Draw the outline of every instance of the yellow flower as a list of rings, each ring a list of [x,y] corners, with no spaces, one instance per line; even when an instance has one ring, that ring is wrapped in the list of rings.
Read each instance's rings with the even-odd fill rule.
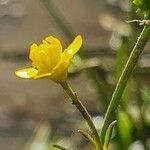
[[[74,40],[63,52],[62,47],[62,46],[60,42],[56,37],[55,39],[52,35],[44,39],[40,45],[35,44],[35,43],[31,45],[29,57],[32,62],[32,67],[27,68],[16,71],[15,73],[18,77],[25,78],[31,78],[35,79],[44,78],[49,78],[58,83],[60,83],[66,81],[67,77],[68,68],[74,55],[77,53],[80,48],[82,44],[82,38],[79,34]]]

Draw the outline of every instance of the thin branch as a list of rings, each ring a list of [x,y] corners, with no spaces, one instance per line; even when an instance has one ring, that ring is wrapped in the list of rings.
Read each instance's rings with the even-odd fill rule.
[[[53,147],[58,148],[60,150],[67,150],[67,149],[59,145],[55,144],[54,143]]]
[[[113,94],[109,105],[107,111],[105,115],[104,121],[100,135],[102,142],[103,143],[104,143],[104,139],[105,137],[106,131],[109,125],[112,121],[113,119],[113,115],[115,111],[118,106],[120,101],[125,88],[128,80],[131,75],[132,72],[139,58],[139,57],[143,50],[146,44],[150,37],[150,27],[148,26],[144,26],[144,27],[133,49],[123,70],[121,75],[118,81],[115,89]]]
[[[78,134],[79,133],[83,136],[95,147],[96,147],[96,144],[92,136],[88,133],[82,130],[78,130]]]
[[[92,133],[92,135],[93,135],[96,142],[97,148],[97,150],[102,150],[102,146],[101,143],[100,138],[94,124],[90,115],[86,109],[78,98],[76,94],[76,93],[73,92],[73,91],[67,82],[63,82],[62,84],[61,82],[61,85],[71,99],[72,100],[72,104],[75,105],[78,110],[79,110],[83,117],[86,121]]]
[[[108,150],[109,143],[112,135],[113,127],[116,125],[117,121],[116,120],[112,122],[109,126],[106,132],[104,145],[103,148],[104,150]]]

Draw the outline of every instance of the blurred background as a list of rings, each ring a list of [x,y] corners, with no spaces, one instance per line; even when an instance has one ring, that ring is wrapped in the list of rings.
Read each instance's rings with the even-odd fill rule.
[[[16,77],[13,73],[19,69],[31,64],[28,58],[29,48],[32,43],[39,43],[44,38],[49,35],[53,35],[61,40],[65,48],[73,40],[76,35],[80,34],[83,36],[84,44],[83,48],[75,57],[72,64],[69,69],[69,81],[73,88],[78,94],[81,100],[92,116],[94,122],[98,130],[100,130],[105,112],[116,83],[138,35],[142,28],[136,23],[126,23],[127,20],[139,19],[142,17],[135,14],[135,9],[132,5],[130,0],[60,0],[0,0],[0,66],[1,70],[0,77],[0,149],[11,150],[58,150],[51,145],[56,144],[60,145],[68,150],[90,150],[92,146],[76,131],[79,129],[87,130],[87,127],[79,113],[70,102],[60,86],[46,79],[36,80],[23,80]],[[119,107],[117,111],[116,116],[118,123],[113,133],[112,139],[109,150],[146,150],[150,149],[150,45],[148,42],[128,84]]]

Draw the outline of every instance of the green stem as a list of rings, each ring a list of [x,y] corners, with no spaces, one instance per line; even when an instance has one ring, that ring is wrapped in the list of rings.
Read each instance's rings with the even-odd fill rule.
[[[60,150],[67,150],[67,149],[59,145],[54,144],[53,147],[54,147]]]
[[[124,90],[126,86],[128,80],[131,75],[132,72],[137,62],[139,57],[145,46],[147,42],[150,37],[150,27],[148,26],[144,26],[144,27],[133,49],[123,70],[121,75],[118,81],[115,89],[113,94],[109,105],[107,111],[105,115],[104,121],[100,135],[102,142],[103,143],[104,143],[104,139],[105,137],[106,131],[109,125],[112,121],[113,117],[113,115],[116,109],[119,104],[121,98]]]
[[[76,94],[76,93],[73,92],[73,91],[67,82],[63,82],[65,83],[61,83],[61,85],[71,99],[72,100],[72,104],[75,105],[78,110],[79,110],[83,117],[86,121],[92,133],[92,134],[94,137],[96,144],[97,150],[102,150],[102,146],[101,143],[100,138],[96,129],[93,123],[92,119],[90,115],[86,109],[78,98]]]
[[[78,130],[78,134],[79,133],[83,136],[95,147],[96,145],[95,141],[92,136],[88,133],[82,130]]]
[[[103,148],[104,150],[108,150],[109,143],[111,138],[113,129],[115,125],[117,122],[116,120],[112,122],[109,126],[106,132],[105,140],[104,143]]]

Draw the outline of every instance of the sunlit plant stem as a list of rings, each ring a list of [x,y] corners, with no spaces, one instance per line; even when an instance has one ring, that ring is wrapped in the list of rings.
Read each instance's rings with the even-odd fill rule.
[[[105,115],[104,121],[100,135],[102,143],[104,143],[104,139],[105,137],[106,131],[108,127],[112,121],[113,120],[113,116],[118,106],[125,88],[128,80],[131,75],[132,72],[137,62],[139,57],[143,50],[146,44],[150,37],[150,26],[145,25],[134,47],[130,55],[126,64],[118,81],[115,89],[113,94],[109,105],[107,111]]]
[[[73,92],[73,91],[67,82],[63,82],[62,84],[61,82],[61,85],[71,99],[72,100],[72,104],[75,105],[78,110],[79,110],[83,117],[86,121],[92,133],[92,135],[94,138],[96,145],[95,144],[96,150],[102,150],[102,146],[101,143],[100,138],[94,124],[90,115],[86,109],[78,98],[75,92]]]

